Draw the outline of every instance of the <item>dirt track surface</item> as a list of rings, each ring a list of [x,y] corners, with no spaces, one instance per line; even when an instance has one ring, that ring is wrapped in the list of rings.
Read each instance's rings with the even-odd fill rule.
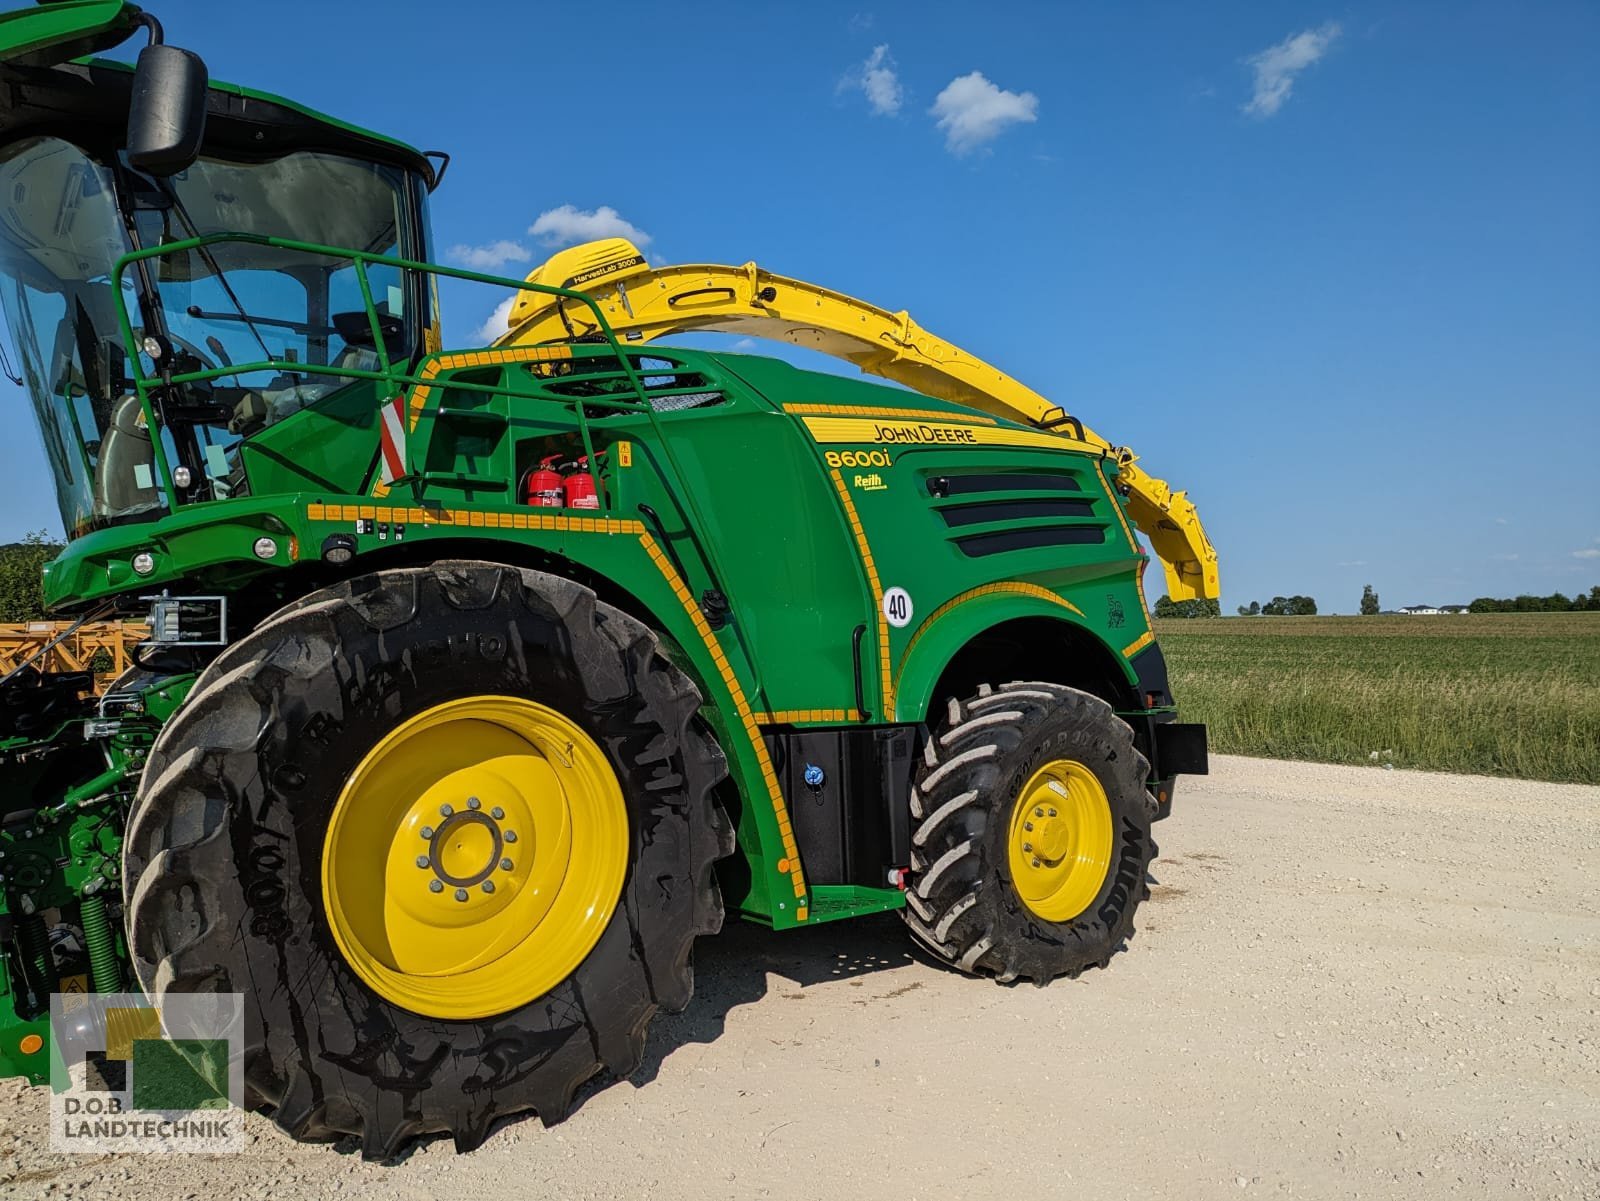
[[[628,1081],[597,1084],[564,1126],[512,1121],[471,1156],[455,1157],[447,1140],[419,1146],[395,1165],[364,1164],[349,1146],[296,1146],[254,1117],[250,1151],[226,1158],[67,1159],[44,1152],[46,1092],[0,1083],[0,1197],[397,1198],[876,1198],[1541,1197],[1600,1198],[1600,789],[1222,757],[1209,779],[1185,781],[1174,817],[1157,828],[1162,850],[1132,948],[1105,971],[1043,989],[968,979],[919,958],[894,917],[777,936],[735,924],[698,954],[697,997],[688,1011],[653,1025],[645,1065]]]

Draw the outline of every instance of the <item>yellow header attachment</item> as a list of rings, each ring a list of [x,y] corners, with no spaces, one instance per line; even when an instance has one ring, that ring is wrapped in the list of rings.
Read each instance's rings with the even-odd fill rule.
[[[667,334],[700,330],[764,337],[827,353],[919,392],[1091,443],[1120,466],[1119,484],[1127,490],[1130,517],[1164,563],[1168,594],[1175,600],[1220,597],[1217,556],[1187,495],[1142,471],[1132,451],[1106,441],[1014,378],[920,328],[904,310],[896,314],[820,286],[763,271],[753,261],[739,267],[705,264],[651,267],[633,243],[614,237],[559,252],[528,275],[528,281],[586,292],[595,300],[614,331],[629,342],[646,342]],[[595,332],[592,312],[580,304],[539,293],[521,292],[512,309],[509,330],[495,345],[544,343]]]

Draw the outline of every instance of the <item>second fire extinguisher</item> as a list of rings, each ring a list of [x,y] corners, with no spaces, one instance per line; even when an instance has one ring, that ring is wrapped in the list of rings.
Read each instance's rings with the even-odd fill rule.
[[[566,507],[576,509],[599,509],[599,503],[594,476],[590,470],[587,456],[581,456],[571,465],[571,469],[563,480]]]

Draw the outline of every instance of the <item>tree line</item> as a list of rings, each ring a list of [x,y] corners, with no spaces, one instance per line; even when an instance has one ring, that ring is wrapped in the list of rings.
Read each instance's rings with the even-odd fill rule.
[[[1239,616],[1259,616],[1315,615],[1317,611],[1316,601],[1308,596],[1295,595],[1290,597],[1277,596],[1265,603],[1253,601],[1248,605],[1237,606]],[[1201,618],[1221,616],[1220,603],[1214,599],[1194,599],[1174,602],[1169,595],[1163,594],[1154,605],[1154,616],[1158,618]]]
[[[1596,585],[1586,593],[1581,592],[1570,598],[1559,591],[1548,596],[1520,595],[1513,598],[1496,598],[1482,597],[1474,599],[1467,607],[1470,613],[1600,611],[1600,585]]]
[[[1240,616],[1275,616],[1316,615],[1318,611],[1316,601],[1311,596],[1295,595],[1289,597],[1277,596],[1265,603],[1253,601],[1246,605],[1237,606],[1237,611]]]

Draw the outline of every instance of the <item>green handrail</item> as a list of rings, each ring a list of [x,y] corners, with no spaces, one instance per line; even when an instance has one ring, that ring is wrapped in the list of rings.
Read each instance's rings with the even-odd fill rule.
[[[594,314],[599,328],[658,436],[660,431],[640,379],[593,297],[574,290],[397,257],[274,236],[223,231],[183,239],[125,253],[114,263],[111,280],[117,308],[119,327],[133,370],[135,386],[149,430],[160,428],[148,392],[154,381],[144,374],[122,285],[123,275],[129,267],[145,260],[185,253],[214,244],[233,243],[265,246],[296,253],[346,260],[354,264],[376,352],[383,370],[371,372],[296,364],[297,371],[377,380],[392,385],[420,383],[416,374],[396,372],[389,360],[367,273],[369,263],[578,300]],[[167,378],[170,383],[191,382],[283,366],[276,359],[257,364],[235,365],[209,372],[193,372]],[[153,451],[163,487],[169,498],[175,495],[170,468],[159,438],[153,438]],[[595,454],[582,404],[576,407],[580,435],[591,463]]]
[[[157,382],[179,384],[282,368],[286,363],[273,359],[172,375],[164,381],[151,380],[144,374],[122,284],[125,271],[144,260],[183,253],[219,243],[243,243],[353,262],[382,370],[374,371],[295,362],[296,372],[378,381],[392,387],[422,383],[417,373],[396,371],[388,356],[367,273],[369,264],[550,295],[578,302],[591,312],[621,371],[598,373],[595,378],[625,378],[636,402],[603,397],[580,397],[572,400],[585,453],[594,464],[594,451],[585,407],[592,406],[644,413],[673,477],[663,481],[676,506],[685,511],[697,529],[708,527],[692,491],[681,486],[684,476],[672,446],[647,395],[640,376],[592,295],[571,289],[392,256],[267,235],[223,231],[127,252],[114,263],[111,280],[121,333],[132,367],[136,390],[149,430],[161,428],[150,398],[150,387]],[[151,437],[155,465],[168,500],[177,496],[161,437]],[[461,381],[449,385],[462,390],[548,400],[547,395]],[[716,551],[708,544],[701,547],[714,587],[727,578]],[[595,475],[601,502],[609,506],[604,483]],[[423,361],[443,355],[442,351],[426,356]]]

